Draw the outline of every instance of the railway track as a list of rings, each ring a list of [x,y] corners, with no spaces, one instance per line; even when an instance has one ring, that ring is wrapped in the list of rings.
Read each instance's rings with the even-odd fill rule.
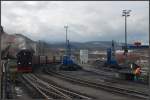
[[[36,90],[37,91],[43,96],[43,98],[52,100],[55,99],[62,99],[66,100],[79,99],[93,99],[87,96],[82,95],[78,93],[73,92],[68,90],[66,90],[57,86],[56,86],[44,81],[36,76],[37,75],[31,74],[23,74],[23,76],[22,76],[29,84],[33,86]]]
[[[87,70],[83,70],[83,71],[94,74],[99,76],[99,78],[103,80],[103,81],[109,83],[107,84],[111,84],[116,86],[120,85],[119,86],[126,88],[130,90],[133,90],[138,91],[144,94],[147,94],[148,92],[148,85],[143,83],[133,82],[135,81],[125,80],[117,77],[119,77],[119,76],[112,74],[114,75],[105,75],[105,71],[100,71],[102,70],[98,71],[93,71]]]
[[[111,85],[105,84],[108,83],[110,84],[110,82],[97,83],[87,80],[84,79],[84,80],[77,78],[66,75],[59,72],[60,73],[56,72],[55,72],[51,70],[45,70],[45,72],[56,77],[69,81],[80,84],[90,87],[92,87],[98,89],[102,89],[110,92],[117,93],[130,96],[143,99],[148,99],[148,94],[145,94],[145,93],[133,90],[125,89],[127,88],[118,87]]]

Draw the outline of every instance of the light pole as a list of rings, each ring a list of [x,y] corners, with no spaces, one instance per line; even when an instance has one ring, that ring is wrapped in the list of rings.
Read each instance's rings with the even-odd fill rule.
[[[127,17],[131,16],[130,15],[131,10],[125,10],[127,9],[123,10],[122,15],[123,16],[125,17],[125,42],[124,53],[125,55],[128,51],[127,42]]]
[[[4,32],[3,29],[2,25],[0,28],[0,98],[2,98],[2,86],[1,88],[2,84],[2,72],[1,59],[1,37]]]
[[[67,37],[68,25],[64,26],[64,27],[66,30],[66,57],[67,55],[67,49],[68,41]]]

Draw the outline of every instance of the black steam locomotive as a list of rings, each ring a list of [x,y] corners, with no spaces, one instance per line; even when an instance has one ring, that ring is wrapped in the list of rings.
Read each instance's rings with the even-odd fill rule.
[[[21,50],[21,51],[17,53],[17,71],[20,72],[32,72],[32,58],[33,54],[30,50],[24,49],[25,50]]]
[[[32,72],[33,68],[33,66],[43,65],[52,64],[60,64],[62,61],[62,57],[60,56],[47,56],[37,55],[33,55],[33,51],[28,49],[22,49],[24,50],[20,50],[17,54],[17,71],[20,72]]]

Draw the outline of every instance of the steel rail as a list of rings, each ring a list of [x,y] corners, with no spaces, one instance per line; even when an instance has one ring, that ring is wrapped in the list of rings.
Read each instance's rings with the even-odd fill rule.
[[[48,84],[34,76],[32,75],[34,74],[26,74],[29,76],[27,77],[31,79],[31,81],[35,82],[37,86],[41,86],[39,85],[43,86],[42,85],[46,88],[51,89],[51,91],[52,91],[59,94],[62,99],[63,96],[63,99],[71,100],[71,98],[63,93],[52,87]]]
[[[128,81],[128,82],[124,80],[119,79],[111,77],[112,76],[105,76],[104,74],[98,73],[91,71],[83,70],[86,72],[94,73],[95,74],[99,75],[102,80],[105,80],[100,82],[104,82],[109,85],[110,85],[110,84],[116,87],[118,84],[120,88],[127,89],[131,91],[135,91],[143,95],[147,95],[147,91],[143,88],[143,89],[138,88],[140,89],[136,89],[136,87],[134,86],[134,88],[128,87],[127,85],[128,83],[131,84],[130,86],[135,85],[137,84],[134,83],[133,85],[133,82]],[[87,80],[90,81],[92,80]]]
[[[56,88],[49,84],[41,80],[32,74],[30,74],[30,79],[32,77],[37,80],[35,81],[39,83],[42,85],[43,85],[48,88],[51,89],[57,93],[63,96],[65,98],[63,99],[71,100],[72,98],[60,91],[56,89]]]
[[[29,84],[33,85],[31,86],[33,87],[46,99],[51,99],[52,100],[52,98],[50,98],[43,92],[34,84],[25,76],[24,75],[22,76]]]
[[[43,91],[53,95],[55,97],[53,98],[57,98],[61,96],[60,95],[54,92],[52,92],[47,89],[43,88],[39,86],[39,88]],[[63,96],[62,98],[64,98]]]
[[[47,70],[45,70],[46,73],[51,74],[52,74],[57,77],[60,78],[71,81],[71,82],[75,82],[80,84],[85,85],[96,88],[103,89],[108,91],[122,94],[132,96],[139,98],[146,99],[148,98],[148,95],[138,91],[130,90],[119,87],[116,87],[104,84],[105,83],[101,84],[103,83],[95,83],[88,80],[84,80],[77,78],[72,77],[67,75],[65,75],[59,72],[59,73],[53,71]]]
[[[53,85],[49,82],[51,80],[48,80],[48,83],[50,83],[52,87],[56,88],[57,89],[60,91],[62,91],[62,92],[72,96],[74,96],[72,97],[76,96],[80,98],[88,99],[92,99],[88,97],[75,92],[65,89],[60,88],[59,86]]]
[[[49,85],[55,89],[56,89],[61,92],[71,96],[71,97],[75,97],[87,99],[92,99],[89,97],[85,96],[78,93],[73,92],[69,90],[63,89],[55,85],[53,85],[50,83],[48,82],[46,82],[50,84],[47,84]],[[37,76],[32,74],[32,75],[34,78],[39,80]],[[41,82],[43,81],[41,80],[40,78]],[[70,97],[70,99],[71,99],[71,98]]]
[[[36,83],[34,83],[37,87],[41,89],[41,91],[44,91],[51,94],[52,95],[58,98],[60,98],[67,99],[62,96],[58,94],[53,91],[51,91],[47,89],[42,87],[42,84],[38,85],[40,84],[37,84],[37,83],[37,81],[33,80],[32,79],[30,75],[29,77],[28,75],[28,78],[31,79],[30,81],[32,80],[32,81],[36,82]],[[43,86],[45,87],[44,84]]]

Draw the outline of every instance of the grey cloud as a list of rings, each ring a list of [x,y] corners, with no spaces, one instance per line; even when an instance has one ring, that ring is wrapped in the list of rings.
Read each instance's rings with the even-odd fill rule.
[[[121,15],[122,13],[122,9],[127,8],[132,9],[131,15],[128,19],[128,36],[135,37],[137,37],[135,39],[142,39],[145,43],[149,39],[148,36],[149,30],[148,32],[149,26],[149,7],[148,2],[129,2],[131,1],[121,2],[117,1],[113,2],[93,1],[75,1],[77,2],[69,1],[45,1],[47,2],[41,1],[36,1],[38,2],[30,1],[24,1],[26,2],[18,1],[3,1],[2,4],[2,14],[1,21],[2,19],[2,24],[7,32],[11,34],[16,33],[21,33],[32,38],[33,40],[37,40],[41,39],[49,41],[64,41],[65,39],[65,32],[64,25],[67,24],[69,25],[69,31],[68,29],[70,41],[87,41],[94,40],[92,41],[103,40],[109,40],[113,39],[117,40],[124,41],[124,19]],[[132,42],[132,38],[129,37],[129,42]],[[144,35],[140,38],[139,34]]]

